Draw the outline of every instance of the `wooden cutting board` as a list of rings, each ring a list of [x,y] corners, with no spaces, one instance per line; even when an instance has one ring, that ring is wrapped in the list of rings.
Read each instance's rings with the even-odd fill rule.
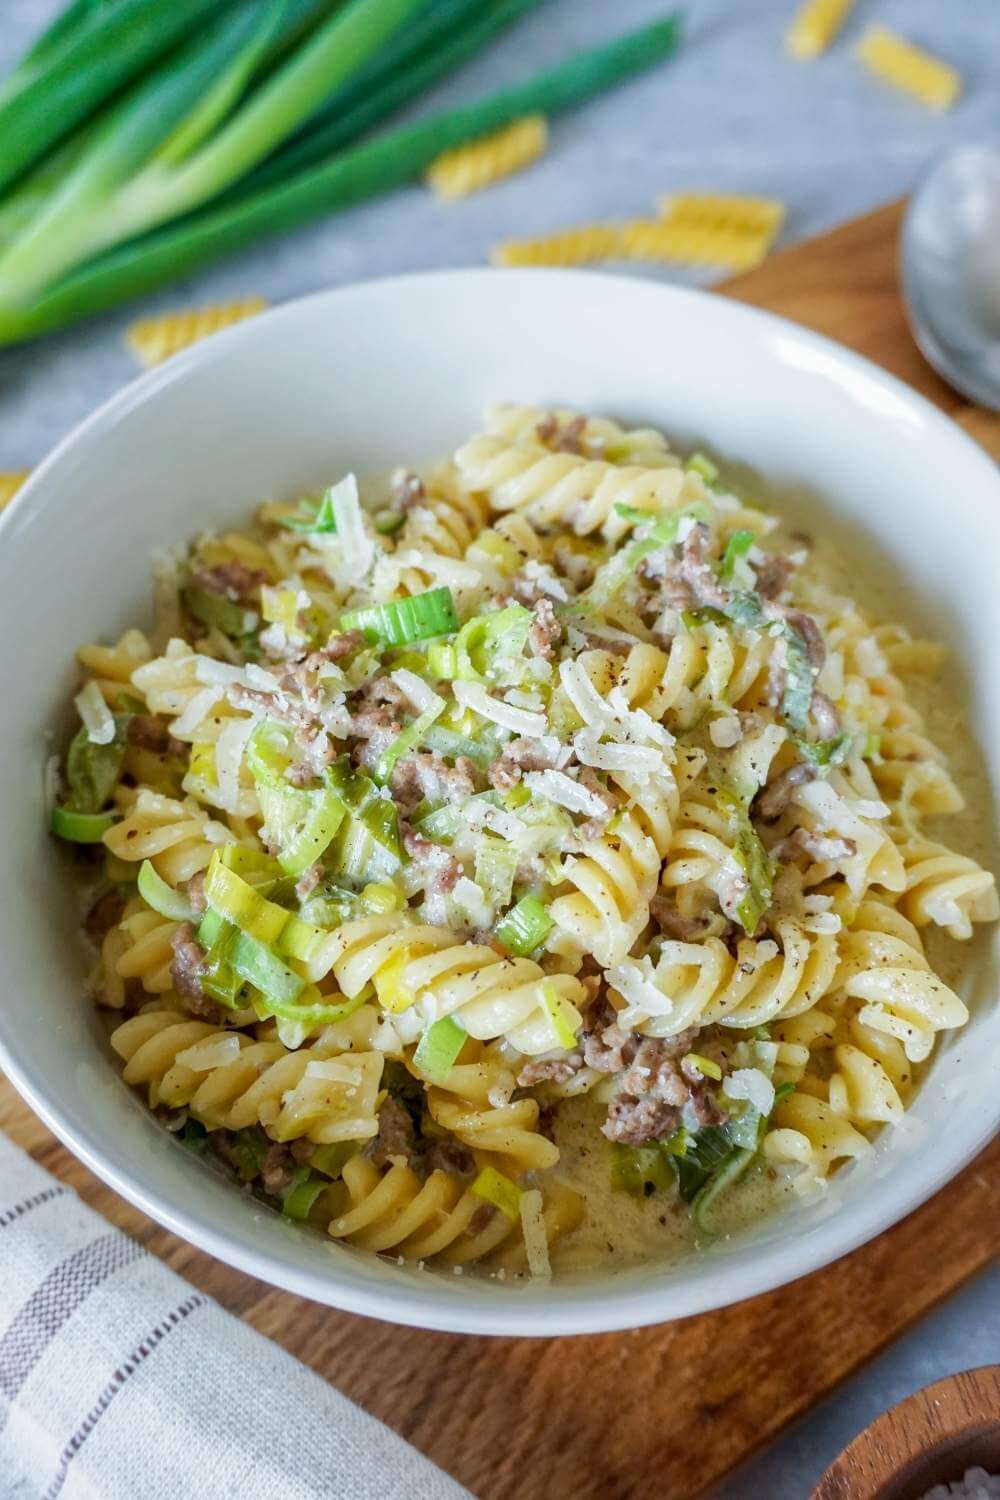
[[[715,1313],[631,1333],[549,1341],[463,1337],[404,1329],[341,1314],[267,1287],[189,1247],[118,1198],[56,1142],[4,1080],[0,1080],[0,1127],[104,1215],[248,1323],[278,1342],[392,1427],[485,1500],[690,1500],[745,1458],[1000,1252],[1000,1139],[933,1200],[880,1238],[803,1282]],[[901,377],[950,412],[1000,457],[1000,419],[970,407],[940,382],[921,359],[906,331],[896,283],[896,247],[901,207],[891,206],[774,258],[726,287],[723,294],[776,311],[842,341]]]

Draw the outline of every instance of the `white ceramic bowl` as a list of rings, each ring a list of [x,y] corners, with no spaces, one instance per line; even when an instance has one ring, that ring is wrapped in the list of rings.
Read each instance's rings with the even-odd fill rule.
[[[787,322],[709,295],[581,273],[472,271],[411,277],[353,287],[288,305],[208,341],[137,381],[70,436],[40,468],[0,523],[0,632],[6,641],[0,748],[4,817],[0,902],[0,1063],[39,1115],[86,1164],[145,1212],[227,1263],[318,1301],[404,1323],[465,1332],[545,1335],[606,1330],[685,1316],[775,1287],[832,1260],[889,1226],[942,1185],[984,1145],[1000,1123],[1000,1018],[990,966],[981,959],[972,982],[974,1017],[966,1031],[943,1048],[913,1110],[917,1129],[882,1140],[866,1173],[844,1172],[826,1202],[762,1224],[745,1237],[678,1265],[519,1287],[378,1262],[272,1215],[214,1175],[163,1132],[120,1078],[93,1006],[85,999],[73,895],[44,826],[40,767],[74,681],[73,648],[148,617],[149,555],[205,526],[238,519],[264,496],[290,496],[339,476],[443,452],[475,428],[484,404],[501,399],[560,403],[662,426],[677,439],[745,460],[800,506],[824,497],[859,549],[887,556],[905,577],[926,623],[957,648],[959,668],[978,684],[972,723],[980,741],[1000,759],[997,560],[1000,481],[983,453],[931,405],[870,364]]]

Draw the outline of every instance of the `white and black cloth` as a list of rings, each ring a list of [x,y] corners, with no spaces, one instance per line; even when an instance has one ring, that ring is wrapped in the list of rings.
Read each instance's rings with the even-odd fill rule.
[[[250,1329],[102,1219],[10,1142],[0,1135],[0,1497],[4,1500],[204,1500],[238,1496],[242,1500],[396,1500],[468,1500],[468,1493],[418,1452],[267,1339]]]

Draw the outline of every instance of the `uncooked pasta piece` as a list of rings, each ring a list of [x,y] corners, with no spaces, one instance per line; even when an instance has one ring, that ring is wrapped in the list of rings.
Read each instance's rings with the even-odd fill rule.
[[[662,220],[671,225],[696,227],[755,237],[766,234],[773,238],[779,230],[785,215],[785,205],[778,200],[741,195],[698,193],[677,193],[661,198],[659,207]]]
[[[908,94],[929,108],[946,111],[952,106],[961,91],[962,81],[957,70],[918,47],[880,26],[871,26],[857,45],[857,55],[872,73],[888,84]]]
[[[10,502],[29,476],[30,470],[20,471],[0,471],[0,509],[4,508]]]
[[[493,263],[500,266],[576,266],[614,258],[620,249],[620,231],[616,225],[589,224],[531,238],[507,240],[494,247],[490,257]]]
[[[427,170],[426,179],[437,195],[446,200],[452,200],[481,190],[529,165],[540,157],[546,149],[548,140],[547,122],[542,115],[528,116],[493,134],[444,153],[435,160]]]
[[[642,261],[667,262],[718,267],[731,270],[746,270],[759,263],[766,256],[772,237],[770,232],[751,233],[681,221],[636,219],[623,224],[620,235],[619,252],[623,258]]]
[[[181,350],[211,335],[263,311],[268,305],[261,297],[250,297],[235,301],[198,308],[169,312],[134,322],[127,331],[126,340],[141,364],[148,368],[155,366]]]
[[[786,36],[786,47],[790,54],[801,59],[812,59],[826,50],[837,37],[855,0],[804,0],[794,17]]]

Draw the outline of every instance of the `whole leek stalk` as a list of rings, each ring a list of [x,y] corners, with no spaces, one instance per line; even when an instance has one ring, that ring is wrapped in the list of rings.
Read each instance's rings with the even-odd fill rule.
[[[230,113],[286,18],[288,0],[252,0],[223,15],[123,98],[97,123],[87,148],[71,166],[53,196],[0,257],[0,303],[30,298],[62,273],[97,251],[192,210],[215,196],[264,158],[318,107],[332,90],[358,69],[422,2],[418,0],[353,0],[318,29],[234,114]]]
[[[77,0],[39,39],[14,72],[0,86],[0,187],[5,187],[115,91],[222,8],[219,0],[168,0],[114,0],[102,6],[91,0]]]
[[[411,181],[442,151],[494,130],[524,114],[567,109],[669,55],[679,42],[679,22],[674,16],[586,53],[489,97],[337,150],[487,41],[538,0],[497,0],[483,8],[467,0],[408,0],[351,0],[289,46],[290,29],[319,8],[319,0],[243,0],[218,7],[212,22],[142,77],[46,159],[0,205],[0,345],[33,337],[137,295],[269,234],[287,231],[321,213],[343,208]],[[107,0],[111,6],[139,5],[141,0]]]

